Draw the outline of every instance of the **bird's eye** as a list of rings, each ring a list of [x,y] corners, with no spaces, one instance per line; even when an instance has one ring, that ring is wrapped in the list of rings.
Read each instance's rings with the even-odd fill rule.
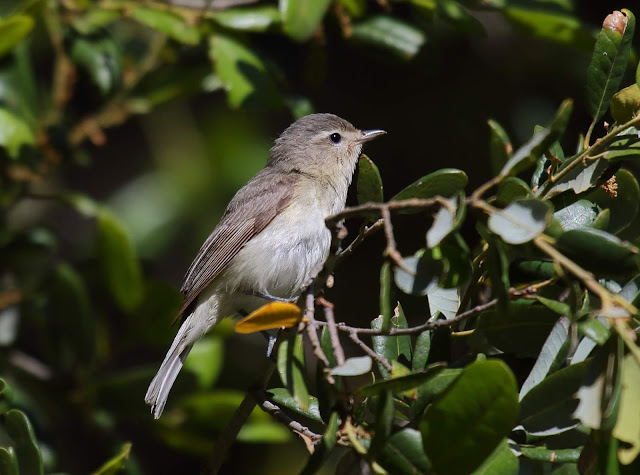
[[[332,133],[329,138],[335,144],[341,143],[340,142],[342,138],[340,134],[338,133]]]

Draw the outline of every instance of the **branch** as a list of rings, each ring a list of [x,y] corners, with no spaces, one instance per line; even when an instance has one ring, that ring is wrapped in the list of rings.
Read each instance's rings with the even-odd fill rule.
[[[324,308],[324,313],[326,321],[326,325],[329,327],[329,332],[334,353],[336,357],[337,365],[340,366],[344,364],[345,360],[344,350],[343,349],[340,342],[334,315],[333,310],[333,304],[321,297],[317,300]],[[325,322],[315,322],[318,324],[324,324]]]
[[[318,325],[315,319],[315,305],[314,303],[315,299],[312,285],[307,290],[304,316],[307,321],[305,328],[315,355],[318,359],[324,363],[325,367],[329,367],[330,364],[320,344],[317,333],[318,329]]]
[[[383,366],[390,374],[392,371],[392,367],[388,360],[380,355],[374,351],[361,340],[360,339],[356,331],[350,331],[349,334],[350,339],[364,351],[368,355]]]
[[[423,210],[435,205],[444,203],[444,199],[440,197],[433,197],[435,198],[425,199],[413,198],[405,200],[393,201],[385,203],[367,203],[357,206],[346,208],[341,212],[327,218],[325,222],[330,229],[342,220],[359,216],[363,216],[373,211],[382,212],[382,210],[394,211],[411,209],[418,210]]]

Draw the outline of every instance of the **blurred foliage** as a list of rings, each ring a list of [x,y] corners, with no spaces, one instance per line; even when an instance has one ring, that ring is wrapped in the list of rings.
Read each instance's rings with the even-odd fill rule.
[[[14,0],[0,6],[0,473],[175,473],[207,470],[214,447],[266,360],[263,350],[235,350],[233,324],[225,321],[194,346],[163,417],[153,422],[142,399],[173,332],[168,326],[182,303],[174,275],[212,227],[202,215],[220,215],[229,196],[261,167],[272,139],[258,129],[254,115],[287,114],[287,121],[343,101],[380,76],[390,84],[375,88],[376,99],[357,97],[362,116],[388,117],[384,103],[416,108],[396,121],[399,136],[414,121],[426,152],[448,166],[420,177],[403,175],[398,150],[388,152],[399,170],[362,156],[356,194],[360,205],[349,217],[362,220],[357,244],[386,225],[384,249],[355,271],[359,281],[373,275],[380,290],[336,305],[337,317],[360,313],[339,328],[322,321],[322,334],[295,331],[301,315],[293,308],[269,307],[240,328],[245,332],[281,325],[289,327],[275,353],[277,374],[261,394],[264,411],[255,407],[242,428],[225,467],[252,472],[429,473],[637,473],[640,462],[640,349],[636,343],[639,322],[640,172],[640,78],[634,15],[625,8],[608,15],[600,32],[585,22],[570,0],[280,0],[179,0],[142,2],[127,0]],[[532,107],[506,103],[515,124],[489,120],[486,151],[471,140],[488,101],[497,104],[503,97],[473,88],[479,61],[459,64],[483,38],[519,47],[518,35],[501,36],[508,25],[534,41],[536,54],[558,48],[571,53],[563,70],[557,57],[538,60],[523,53],[477,87],[514,82],[526,106],[550,91],[531,93],[538,75],[518,72],[528,63],[550,72],[562,89],[567,75],[578,79],[560,95],[585,98],[586,108],[565,99],[547,125],[526,129],[552,99]],[[436,113],[413,81],[441,53],[440,83],[462,81],[466,90],[432,100],[444,107]],[[399,252],[387,215],[393,215],[396,238],[417,243],[417,252]],[[453,150],[463,150],[474,173],[459,171]],[[335,290],[353,291],[339,268]],[[333,75],[343,86],[316,93]],[[152,163],[136,160],[146,139]],[[339,54],[350,47],[358,54],[355,66]],[[432,114],[441,128],[421,126]],[[588,67],[572,60],[593,53]],[[425,167],[412,143],[411,161]],[[203,105],[224,109],[220,115],[206,113]]]

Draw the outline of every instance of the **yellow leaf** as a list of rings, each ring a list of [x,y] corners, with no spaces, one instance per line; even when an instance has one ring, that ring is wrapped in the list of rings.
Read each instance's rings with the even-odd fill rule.
[[[271,302],[259,308],[237,323],[236,322],[235,331],[243,334],[284,327],[287,328],[292,327],[300,322],[302,318],[302,313],[300,309],[297,305],[291,303],[275,302]]]

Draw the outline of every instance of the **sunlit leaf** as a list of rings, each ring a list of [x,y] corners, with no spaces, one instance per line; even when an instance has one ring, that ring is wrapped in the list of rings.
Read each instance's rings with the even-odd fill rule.
[[[121,61],[121,54],[114,39],[103,30],[99,32],[84,36],[72,35],[70,39],[69,56],[78,69],[86,75],[91,83],[102,96],[107,96],[122,85],[123,67]]]
[[[283,25],[283,29],[286,34],[295,40],[300,42],[308,40],[314,33],[321,23],[324,16],[331,2],[330,0],[279,0],[279,7]]]
[[[271,302],[264,305],[236,323],[235,327],[235,331],[239,333],[251,333],[259,331],[281,328],[289,328],[298,324],[302,318],[302,313],[300,308],[296,305],[292,303],[282,302]]]
[[[544,231],[549,221],[550,215],[550,206],[545,202],[534,199],[514,201],[504,209],[491,214],[488,221],[488,226],[491,231],[497,234],[506,242],[510,244],[523,244],[535,238]]]
[[[635,25],[635,18],[631,12],[626,10],[616,11],[606,17],[601,30],[597,38],[590,65],[587,70],[586,91],[586,101],[589,112],[595,121],[599,120],[605,113],[613,96],[617,91],[627,66]]]
[[[213,17],[216,22],[225,27],[239,31],[262,32],[267,31],[280,23],[280,14],[278,8],[272,5],[258,5],[250,7],[221,9],[223,10],[213,12]]]
[[[615,426],[612,435],[620,440],[630,445],[628,446],[619,446],[618,451],[620,462],[624,465],[628,465],[635,460],[640,452],[640,365],[636,358],[631,354],[627,354],[622,363],[622,391],[619,409]]]
[[[555,212],[553,216],[558,220],[564,231],[568,231],[574,229],[578,229],[588,227],[593,224],[601,210],[599,206],[590,201],[582,199],[575,202],[566,207]]]
[[[455,197],[448,200],[443,204],[435,215],[432,225],[426,235],[428,248],[432,248],[436,246],[455,229],[458,201]]]
[[[0,107],[0,147],[5,149],[10,158],[17,159],[20,155],[21,150],[25,147],[31,147],[35,146],[35,137],[26,123],[11,112],[6,109]]]
[[[426,40],[424,33],[411,24],[387,15],[377,15],[366,19],[353,25],[352,38],[356,41],[366,44],[369,44],[391,52],[407,60],[412,58],[419,52]]]
[[[304,409],[299,403],[289,392],[286,388],[272,388],[267,391],[272,401],[282,407],[285,407],[302,415],[314,421],[321,422],[322,420],[320,416],[317,399],[310,395],[308,409]]]
[[[449,198],[463,190],[468,181],[467,175],[461,170],[446,168],[437,171],[423,177],[411,184],[394,196],[391,200],[394,201],[416,198],[426,199],[441,196]]]
[[[344,364],[337,366],[330,371],[330,374],[336,376],[356,376],[370,372],[372,367],[372,359],[368,356],[363,356],[361,357],[352,357],[347,359]]]
[[[121,472],[125,467],[131,451],[132,445],[129,441],[128,443],[123,444],[118,453],[99,468],[99,469],[92,473],[92,475],[114,475]]]
[[[473,363],[466,368],[442,397],[428,407],[420,424],[420,428],[424,449],[435,470],[440,473],[457,474],[469,473],[480,465],[492,452],[515,425],[519,409],[515,377],[503,362],[495,360],[488,360]],[[474,400],[474,404],[466,404],[470,400]]]
[[[528,185],[522,180],[519,178],[510,176],[502,180],[499,186],[496,196],[496,204],[502,205],[506,206],[514,201],[526,199],[531,197],[532,192]]]
[[[4,56],[26,37],[32,30],[34,26],[34,22],[31,16],[20,14],[15,14],[0,20],[0,59]]]
[[[197,28],[187,23],[184,18],[174,12],[142,6],[136,6],[131,12],[131,17],[141,23],[162,33],[179,42],[190,45],[196,45],[200,40],[200,34]]]
[[[619,123],[625,123],[640,113],[640,87],[637,83],[622,89],[613,96],[610,107],[611,113],[615,121]]]

